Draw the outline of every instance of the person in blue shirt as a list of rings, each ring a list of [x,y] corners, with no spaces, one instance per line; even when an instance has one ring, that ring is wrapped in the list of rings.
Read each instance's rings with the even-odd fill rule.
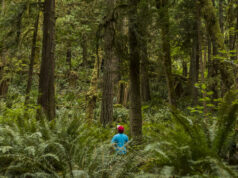
[[[126,154],[126,144],[128,141],[128,137],[125,133],[124,135],[124,127],[120,125],[117,126],[118,134],[114,135],[111,141],[111,143],[112,143],[115,150],[116,150],[117,154],[124,155],[122,154]]]

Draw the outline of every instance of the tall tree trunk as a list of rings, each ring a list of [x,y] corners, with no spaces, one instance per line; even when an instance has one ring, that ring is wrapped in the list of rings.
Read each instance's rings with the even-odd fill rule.
[[[142,48],[142,53],[146,53],[142,55],[141,56],[141,93],[142,101],[146,102],[151,100],[150,89],[149,77],[148,70],[148,65],[147,48],[145,43]]]
[[[83,52],[83,66],[86,67],[87,65],[88,51],[87,43],[87,39],[85,35],[84,34],[82,38],[83,40],[81,44]]]
[[[213,77],[212,81],[213,79],[213,82],[216,86],[212,88],[217,88],[217,83],[214,79],[217,75],[219,73],[215,71],[217,70],[220,71],[221,77],[221,81],[223,81],[224,87],[226,91],[230,89],[231,83],[232,80],[230,80],[232,77],[228,69],[228,65],[227,63],[223,63],[217,58],[219,49],[224,49],[224,42],[223,35],[221,32],[219,22],[216,16],[215,8],[214,7],[211,0],[199,0],[202,14],[204,17],[206,24],[207,29],[209,34],[210,35],[213,46],[213,55],[214,57],[213,62],[213,66],[214,70],[213,74],[211,74],[209,75]]]
[[[35,22],[34,27],[34,29],[32,41],[32,46],[30,60],[28,74],[28,78],[26,92],[25,105],[28,104],[30,91],[31,91],[32,81],[33,73],[33,69],[35,57],[36,47],[37,37],[38,31],[39,15],[40,12],[38,12]]]
[[[238,60],[238,39],[237,41],[238,37],[238,0],[236,0],[236,27],[235,32],[236,30],[235,37],[235,46],[234,44],[236,51],[236,60]],[[235,70],[235,86],[237,90],[238,88],[238,67],[236,67]]]
[[[6,60],[5,53],[3,50],[1,54],[0,69],[0,97],[5,97],[8,91],[8,80],[3,77],[5,77],[4,74],[5,76],[4,68],[6,65]]]
[[[16,25],[17,30],[16,33],[16,44],[18,48],[19,46],[20,38],[21,34],[22,22],[22,17],[25,10],[24,7],[18,15]]]
[[[176,106],[176,98],[174,86],[173,81],[172,70],[172,66],[170,50],[170,43],[169,20],[168,1],[166,0],[160,0],[162,1],[156,0],[156,4],[159,11],[159,13],[161,24],[161,29],[162,45],[163,61],[166,79],[167,83],[168,93],[169,104],[175,106]]]
[[[212,3],[215,8],[215,0],[212,0]]]
[[[230,57],[231,55],[230,59],[234,61],[236,57],[235,46],[236,36],[236,32],[235,30],[236,26],[235,21],[236,19],[235,14],[236,16],[235,11],[235,10],[233,6],[234,6],[234,0],[232,0],[229,2],[228,13],[228,19],[229,35],[229,43]]]
[[[197,103],[198,91],[196,87],[195,88],[195,84],[196,84],[198,80],[198,76],[197,61],[197,42],[196,35],[193,40],[193,44],[191,52],[190,67],[189,75],[189,79],[191,87],[191,93],[193,104],[196,105]]]
[[[70,71],[72,70],[72,64],[71,60],[72,56],[71,45],[69,45],[66,53],[66,61],[69,67],[69,72],[68,72],[70,75]]]
[[[208,55],[207,54],[208,58],[208,62],[206,63],[208,63],[207,68],[208,66],[208,78],[210,78],[210,76],[211,72],[210,72],[212,68],[212,58],[211,60],[212,47],[211,40],[209,34],[207,35],[207,39],[208,53],[207,51]]]
[[[203,59],[201,54],[200,60],[201,78],[201,83],[204,84],[205,84],[206,81],[205,80],[206,62],[207,60],[207,52],[205,48],[204,51]],[[206,100],[203,101],[204,112],[205,116],[207,113],[207,105]],[[202,93],[203,98],[207,97],[206,89],[204,89],[204,91]]]
[[[194,66],[193,67],[193,75],[191,76],[192,82],[192,88],[193,104],[196,105],[198,101],[198,91],[195,85],[198,81],[199,77],[199,63],[201,56],[201,32],[200,28],[201,24],[200,14],[200,10],[198,5],[196,1],[195,10],[195,16],[194,33],[195,31],[194,38],[194,59],[196,60],[192,61],[195,63],[190,65]]]
[[[5,7],[5,0],[2,0],[1,5],[1,15],[4,15]]]
[[[188,71],[187,63],[188,62],[184,61],[182,63],[183,72],[183,76],[186,77],[187,77]]]
[[[102,63],[101,59],[103,58],[99,57],[101,58],[95,59],[94,67],[90,84],[90,87],[86,95],[86,117],[87,121],[91,121],[94,117],[94,110],[96,106],[96,103],[98,95],[97,91],[98,87],[99,71],[100,67],[101,69],[101,63]]]
[[[2,48],[0,52],[0,58],[1,56],[0,65],[0,98],[6,96],[6,95],[8,91],[8,80],[5,79],[4,72],[4,68],[6,64],[6,59],[4,47],[4,43],[2,42],[1,46]],[[1,16],[5,15],[4,14],[5,8],[5,0],[2,0],[1,5]]]
[[[114,0],[108,0],[107,3],[107,16],[109,19],[107,21],[105,29],[104,38],[104,65],[103,76],[102,97],[102,102],[101,109],[100,122],[105,126],[113,121],[113,82],[112,63],[114,55],[114,47],[113,49],[114,43],[114,27],[113,23],[110,19],[112,15],[112,10],[114,6]]]
[[[138,21],[137,6],[139,1],[137,0],[129,0],[128,4],[129,6],[128,16],[129,22],[129,52],[130,52],[129,56],[130,62],[129,67],[130,89],[130,124],[131,134],[134,139],[140,139],[142,136],[142,121],[141,106],[140,85],[140,54],[139,49],[138,28]]]
[[[233,46],[236,46],[236,60],[238,60],[238,0],[236,0],[236,28],[235,32],[236,30],[235,39],[235,45]]]
[[[148,101],[151,99],[150,92],[149,75],[148,72],[148,64],[149,64],[148,60],[147,43],[148,33],[147,29],[150,22],[149,6],[148,1],[141,1],[140,4],[140,11],[138,19],[139,19],[139,24],[140,42],[140,48],[141,70],[141,97],[144,102]]]
[[[214,7],[211,1],[212,0],[199,0],[199,1],[201,12],[205,20],[208,32],[211,38],[211,40],[215,42],[217,47],[223,49],[224,47],[224,41],[223,36],[221,32],[219,22],[216,16],[215,8]]]
[[[42,57],[39,84],[39,89],[38,104],[42,107],[43,111],[49,120],[54,119],[55,115],[55,97],[54,80],[55,58],[54,60],[55,44],[55,39],[54,41],[55,35],[55,0],[45,0],[44,5],[44,13],[43,32],[43,36]]]
[[[125,90],[127,86],[127,84],[123,79],[124,74],[126,74],[127,76],[128,71],[123,70],[123,57],[119,56],[121,55],[121,51],[123,51],[125,52],[126,50],[123,50],[123,46],[127,50],[127,46],[125,45],[127,41],[128,29],[127,20],[126,22],[127,16],[121,17],[116,24],[116,31],[117,31],[116,35],[116,39],[124,39],[122,40],[116,40],[115,43],[116,56],[118,57],[117,60],[113,63],[115,63],[117,67],[115,67],[116,69],[115,74],[116,80],[114,81],[114,85],[117,86],[115,93],[117,92],[117,104],[119,104],[123,105],[124,97],[126,95]],[[128,52],[128,50],[126,51]]]
[[[223,1],[225,0],[219,0],[219,22],[221,30],[221,33],[224,34],[224,29],[223,14]]]

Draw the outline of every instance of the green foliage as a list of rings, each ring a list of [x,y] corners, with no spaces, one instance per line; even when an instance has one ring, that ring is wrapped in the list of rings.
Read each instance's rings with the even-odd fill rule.
[[[149,155],[146,159],[145,164],[140,168],[144,171],[149,172],[155,172],[161,175],[165,171],[167,175],[179,176],[183,176],[226,177],[237,177],[237,172],[220,158],[226,158],[226,156],[231,150],[231,146],[234,142],[236,137],[235,124],[237,116],[237,92],[234,91],[227,94],[226,96],[219,106],[219,116],[211,123],[205,123],[204,120],[185,116],[176,110],[172,110],[173,116],[173,120],[167,122],[167,129],[163,127],[162,131],[156,133],[160,136],[159,141],[150,144],[145,147],[145,153]]]
[[[0,157],[1,166],[0,173],[7,176],[28,176],[33,177],[43,175],[50,177],[58,177],[59,174],[65,175],[70,173],[78,167],[81,169],[85,167],[85,165],[89,164],[87,158],[90,152],[92,152],[100,142],[105,140],[105,136],[109,133],[104,131],[104,134],[100,134],[103,129],[92,125],[91,127],[79,119],[58,118],[57,120],[49,122],[44,120],[40,121],[28,120],[25,118],[19,118],[19,120],[11,121],[0,125],[1,138]],[[10,117],[12,115],[6,115]]]

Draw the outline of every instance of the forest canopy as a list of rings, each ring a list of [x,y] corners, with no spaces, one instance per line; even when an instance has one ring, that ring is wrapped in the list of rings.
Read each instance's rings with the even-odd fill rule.
[[[238,123],[237,119],[238,103],[238,0],[67,0],[0,0],[0,177],[109,177],[148,177],[238,177]],[[128,135],[125,155],[117,154],[112,143],[119,124],[127,136]]]

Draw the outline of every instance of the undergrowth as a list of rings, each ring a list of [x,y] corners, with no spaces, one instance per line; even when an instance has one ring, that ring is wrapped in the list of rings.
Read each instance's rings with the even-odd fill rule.
[[[143,142],[139,146],[134,144],[133,140],[129,143],[127,155],[123,156],[116,155],[112,149],[110,143],[111,138],[115,133],[115,126],[119,123],[125,125],[127,135],[129,133],[128,110],[120,106],[117,107],[114,117],[115,121],[111,127],[103,128],[97,121],[93,122],[85,122],[85,115],[82,110],[67,108],[61,108],[57,110],[57,118],[51,121],[35,119],[37,106],[32,105],[26,107],[20,102],[12,103],[11,108],[7,107],[6,103],[1,102],[0,128],[0,175],[7,177],[106,177],[112,178],[117,177],[210,177],[237,177],[237,168],[229,164],[231,159],[235,156],[236,152],[232,149],[237,140],[236,122],[238,105],[236,100],[237,96],[236,92],[229,92],[219,106],[219,111],[216,117],[208,118],[202,118],[185,114],[175,109],[171,110],[163,105],[155,105],[147,104],[142,107],[143,113]]]

